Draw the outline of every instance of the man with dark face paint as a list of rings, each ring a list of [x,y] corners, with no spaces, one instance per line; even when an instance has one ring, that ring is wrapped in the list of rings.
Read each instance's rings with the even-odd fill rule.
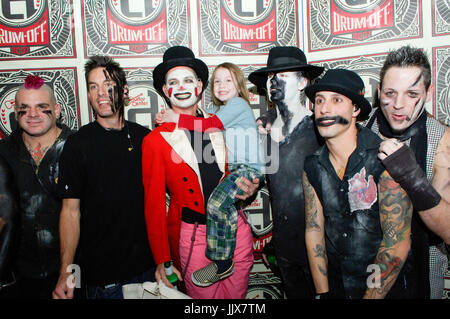
[[[318,148],[321,143],[320,137],[315,130],[311,112],[305,103],[306,99],[304,89],[312,80],[322,73],[324,68],[307,64],[305,54],[297,47],[275,47],[270,50],[266,67],[258,70],[250,74],[248,80],[260,88],[266,89],[268,98],[275,104],[276,108],[263,115],[260,119],[265,123],[273,121],[267,138],[268,144],[267,156],[272,159],[271,166],[279,168],[275,171],[268,169],[266,175],[271,204],[273,220],[272,240],[267,247],[273,247],[280,271],[286,297],[292,299],[310,299],[314,297],[314,288],[308,266],[304,236],[305,225],[303,189],[301,181],[304,159]],[[259,130],[260,134],[267,134],[261,123]],[[278,161],[278,165],[274,165],[273,161]]]
[[[21,211],[18,230],[18,239],[13,248],[15,253],[12,262],[12,266],[16,284],[2,289],[2,295],[9,298],[41,298],[50,299],[52,290],[58,278],[58,270],[60,266],[58,225],[61,202],[57,195],[56,186],[59,170],[59,160],[66,140],[72,132],[67,126],[57,122],[61,111],[60,106],[57,102],[52,88],[41,78],[30,74],[16,92],[14,109],[18,127],[6,139],[0,142],[0,153],[8,163],[12,170],[14,178],[19,194],[19,203]]]
[[[412,247],[406,266],[410,269],[409,273],[416,285],[410,288],[412,298],[426,298],[441,299],[443,294],[444,274],[448,266],[443,239],[448,245],[450,241],[450,129],[426,114],[425,105],[433,96],[433,86],[431,82],[431,68],[426,55],[419,49],[405,46],[389,53],[380,72],[380,82],[378,90],[379,103],[366,125],[386,140],[381,144],[379,157],[392,177],[406,190],[413,203],[414,209],[412,224]]]
[[[74,284],[69,281],[71,273],[68,268],[73,262],[78,245],[81,256],[81,281],[86,287],[87,299],[123,299],[122,288],[123,284],[154,281],[155,268],[146,233],[144,213],[144,192],[142,184],[141,145],[144,137],[151,131],[143,126],[124,120],[124,108],[128,103],[128,87],[124,71],[117,62],[108,57],[94,56],[85,65],[85,73],[89,100],[97,120],[84,126],[69,138],[61,158],[61,171],[57,189],[63,199],[60,222],[61,248],[61,268],[58,283],[53,293],[54,298],[73,298]]]
[[[316,290],[320,297],[353,299],[366,298],[403,298],[408,296],[409,282],[403,281],[402,268],[410,248],[410,226],[412,210],[411,202],[405,192],[389,175],[377,157],[381,140],[374,132],[355,123],[370,113],[371,105],[364,97],[364,82],[355,72],[342,69],[333,69],[328,71],[319,82],[306,88],[307,97],[314,102],[315,123],[321,136],[325,139],[325,145],[306,158],[304,167],[303,182],[305,195],[306,231],[305,236],[309,262]]]

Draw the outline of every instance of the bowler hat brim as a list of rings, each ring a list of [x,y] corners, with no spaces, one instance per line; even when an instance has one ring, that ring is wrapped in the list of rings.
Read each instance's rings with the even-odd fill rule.
[[[192,68],[202,82],[202,91],[204,91],[208,84],[208,79],[209,73],[207,65],[202,61],[198,59],[194,58],[176,58],[162,63],[156,66],[153,72],[153,83],[154,87],[162,97],[165,97],[164,93],[162,89],[165,82],[165,78],[168,71],[173,68],[179,66],[186,66]]]
[[[272,72],[293,71],[304,71],[308,79],[312,80],[316,78],[323,72],[324,68],[322,67],[306,64],[302,64],[304,65],[298,64],[294,65],[281,65],[274,67],[265,67],[260,69],[253,72],[248,76],[248,80],[259,88],[265,89],[267,81],[268,74]]]
[[[314,84],[309,86],[305,88],[305,93],[309,100],[314,103],[315,97],[317,92],[324,91],[329,91],[338,93],[343,95],[351,99],[353,103],[357,105],[361,110],[357,117],[358,121],[366,120],[371,111],[371,106],[368,100],[362,95],[357,94],[353,91],[351,91],[344,87],[339,85],[334,85],[327,83],[323,84],[317,83],[319,84]]]

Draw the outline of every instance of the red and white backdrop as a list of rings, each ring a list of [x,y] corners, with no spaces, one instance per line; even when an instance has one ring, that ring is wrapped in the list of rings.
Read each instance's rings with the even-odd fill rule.
[[[131,102],[125,113],[126,118],[152,128],[154,115],[164,103],[152,86],[152,69],[162,61],[162,55],[167,48],[176,45],[187,46],[213,70],[215,66],[225,61],[239,64],[247,77],[250,72],[265,66],[269,49],[275,46],[298,46],[305,52],[309,62],[331,68],[342,67],[354,70],[364,79],[368,98],[372,99],[379,79],[378,73],[387,52],[406,44],[423,48],[428,55],[432,64],[434,91],[433,99],[427,106],[428,111],[444,123],[450,125],[450,1],[444,0],[205,0],[2,0],[0,10],[0,139],[17,127],[13,116],[14,96],[18,86],[28,74],[36,74],[53,84],[58,102],[62,105],[64,122],[75,129],[93,120],[87,98],[83,67],[86,59],[93,55],[111,55],[126,69],[131,91]],[[282,298],[280,279],[262,264],[260,257],[261,248],[271,239],[271,215],[267,191],[263,189],[248,210],[259,225],[260,232],[254,237],[255,263],[250,280],[248,298]],[[251,93],[251,102],[256,116],[266,110],[266,99],[248,82]],[[206,92],[203,103],[206,107],[211,103],[210,92]],[[446,296],[450,294],[448,282]]]

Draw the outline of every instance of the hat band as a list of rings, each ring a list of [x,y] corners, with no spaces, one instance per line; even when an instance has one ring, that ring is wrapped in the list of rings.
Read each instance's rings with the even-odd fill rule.
[[[196,59],[189,57],[181,57],[177,58],[172,58],[169,60],[165,61],[165,63],[170,63],[174,64],[172,63],[185,62],[192,62]]]
[[[270,67],[276,67],[282,65],[289,65],[296,64],[305,65],[306,63],[295,58],[289,57],[276,57],[278,58],[274,58],[270,61],[270,65],[267,66]]]

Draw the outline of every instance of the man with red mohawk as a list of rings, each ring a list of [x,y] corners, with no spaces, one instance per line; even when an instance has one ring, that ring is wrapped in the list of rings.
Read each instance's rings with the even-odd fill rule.
[[[18,238],[14,248],[15,256],[12,261],[13,274],[9,283],[5,283],[8,287],[2,289],[2,296],[10,298],[50,299],[59,274],[60,261],[59,254],[59,238],[58,227],[61,202],[55,192],[59,168],[59,159],[67,138],[71,134],[71,130],[66,126],[57,122],[61,112],[61,107],[57,102],[52,87],[39,76],[29,75],[16,93],[14,110],[18,128],[9,136],[0,142],[0,153],[11,167],[20,196],[20,208],[21,212]]]

